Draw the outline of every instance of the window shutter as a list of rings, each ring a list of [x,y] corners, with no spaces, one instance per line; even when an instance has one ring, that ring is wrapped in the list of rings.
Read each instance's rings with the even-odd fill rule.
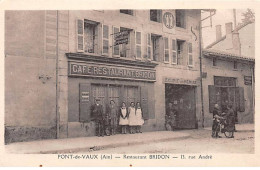
[[[77,32],[77,52],[84,52],[84,20],[80,19],[79,18],[76,22],[77,30],[76,28]]]
[[[130,42],[129,40],[128,45],[131,45],[129,46],[130,48],[130,57],[128,54],[127,57],[133,58],[137,57],[134,55],[136,54],[135,50],[136,52],[135,47],[135,30],[131,30],[133,31],[130,31]]]
[[[165,63],[169,63],[169,42],[167,37],[164,37],[164,61]]]
[[[136,58],[140,59],[142,55],[142,50],[141,52],[142,47],[141,42],[142,42],[141,37],[141,32],[136,32],[135,36],[136,34],[135,38],[136,48]]]
[[[151,35],[149,32],[147,35],[147,56],[148,60],[151,60],[152,56],[152,48]]]
[[[189,66],[193,66],[193,62],[192,49],[192,43],[188,43],[188,64]]]
[[[213,113],[214,106],[217,102],[216,95],[216,87],[214,85],[210,85],[208,86],[209,94],[209,112],[212,113]]]
[[[149,119],[149,115],[148,100],[148,90],[145,86],[141,86],[141,104],[143,117],[146,121],[147,120]]]
[[[91,87],[90,83],[80,83],[79,86],[79,94],[80,92],[79,98],[80,102],[79,103],[79,121],[81,122],[90,121],[91,119],[91,111],[90,106],[91,108],[91,101],[90,103],[91,99],[90,88]]]
[[[117,27],[113,27],[113,33],[112,37],[113,41],[112,40],[113,44],[112,43],[113,47],[113,56],[118,57],[119,57],[120,54],[119,45],[116,45],[115,47],[115,42],[114,37],[115,35],[113,34],[120,32],[120,29]]]
[[[102,28],[102,54],[104,55],[108,55],[109,53],[109,26],[107,25],[103,25]]]
[[[172,39],[172,47],[171,45],[172,49],[172,64],[177,64],[177,46],[176,39]]]
[[[244,88],[243,87],[239,87],[239,111],[241,112],[245,112],[245,107],[244,92]]]
[[[99,23],[96,27],[95,36],[95,43],[94,41],[95,45],[95,48],[94,53],[101,55],[102,53],[102,48],[103,50],[102,43],[102,35],[103,29],[102,31],[103,27],[103,24]]]

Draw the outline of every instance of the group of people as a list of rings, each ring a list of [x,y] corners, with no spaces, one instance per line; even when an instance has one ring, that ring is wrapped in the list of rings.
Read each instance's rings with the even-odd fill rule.
[[[221,111],[218,104],[216,104],[214,105],[213,114],[213,118],[212,133],[212,137],[215,138],[220,138],[219,132],[217,128],[218,127],[219,119],[224,119],[226,123],[226,127],[228,131],[235,131],[235,113],[233,109],[232,104],[228,104],[226,108],[222,108],[224,109]],[[232,138],[234,138],[233,134],[231,137]]]
[[[109,105],[107,106],[106,111],[105,113],[102,104],[100,104],[100,99],[95,99],[95,103],[91,108],[91,113],[92,121],[93,119],[96,123],[96,135],[98,136],[111,135],[115,135],[117,132],[118,125],[122,126],[121,127],[121,133],[126,135],[127,131],[127,127],[129,126],[130,131],[131,135],[133,133],[142,133],[141,128],[141,127],[144,123],[140,102],[135,103],[131,102],[129,107],[127,109],[125,101],[124,103],[123,101],[119,110],[118,108],[113,100],[111,100]]]

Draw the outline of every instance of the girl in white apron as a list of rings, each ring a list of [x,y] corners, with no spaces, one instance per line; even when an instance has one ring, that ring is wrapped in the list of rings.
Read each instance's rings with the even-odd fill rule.
[[[142,133],[141,131],[141,127],[144,123],[144,120],[142,114],[142,110],[139,102],[137,102],[136,105],[135,117],[136,121],[135,120],[136,128],[136,132],[138,133]]]
[[[131,102],[129,109],[128,107],[128,112],[129,116],[128,118],[129,122],[130,132],[132,134],[135,132],[133,130],[136,125],[136,121],[135,110],[135,106],[134,102]]]
[[[121,125],[122,129],[122,134],[126,134],[126,128],[129,122],[128,121],[128,117],[126,105],[123,101],[122,106],[120,109],[120,114],[119,125]]]

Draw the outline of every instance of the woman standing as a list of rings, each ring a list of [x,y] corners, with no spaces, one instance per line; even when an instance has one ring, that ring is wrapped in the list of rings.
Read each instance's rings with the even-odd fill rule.
[[[137,102],[136,105],[135,117],[136,121],[135,124],[136,122],[136,132],[139,133],[143,133],[141,131],[141,127],[144,123],[143,117],[142,114],[142,110],[140,104],[140,102]]]
[[[128,107],[128,112],[129,116],[128,118],[129,122],[130,132],[132,134],[135,132],[133,130],[136,125],[136,121],[135,110],[135,106],[134,102],[131,102],[130,105],[129,109]]]
[[[119,125],[121,125],[122,129],[122,134],[126,134],[126,127],[128,124],[128,116],[126,106],[126,105],[123,101],[122,106],[120,109],[120,114]]]

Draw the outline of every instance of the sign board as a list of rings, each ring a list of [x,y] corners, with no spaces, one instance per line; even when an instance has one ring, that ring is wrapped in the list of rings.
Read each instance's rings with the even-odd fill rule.
[[[89,102],[89,92],[81,92],[81,101],[84,102]]]
[[[176,24],[175,11],[173,10],[163,10],[163,20],[162,18],[163,22],[163,32],[174,34],[175,34],[175,24],[176,26],[175,22]]]
[[[130,31],[121,31],[123,32],[114,33],[114,46],[122,44],[128,44],[129,32]]]
[[[114,65],[103,65],[81,62],[75,62],[70,61],[69,64],[69,76],[92,77],[110,78],[125,79],[137,80],[150,81],[156,81],[156,74],[155,70],[151,69],[134,68],[130,67],[122,67]]]
[[[197,82],[198,84],[197,80],[193,80],[178,78],[172,78],[164,77],[163,82],[164,80],[164,83],[174,84],[178,84],[191,85],[196,86],[198,85]]]
[[[244,76],[244,84],[247,85],[252,85],[252,76]]]

